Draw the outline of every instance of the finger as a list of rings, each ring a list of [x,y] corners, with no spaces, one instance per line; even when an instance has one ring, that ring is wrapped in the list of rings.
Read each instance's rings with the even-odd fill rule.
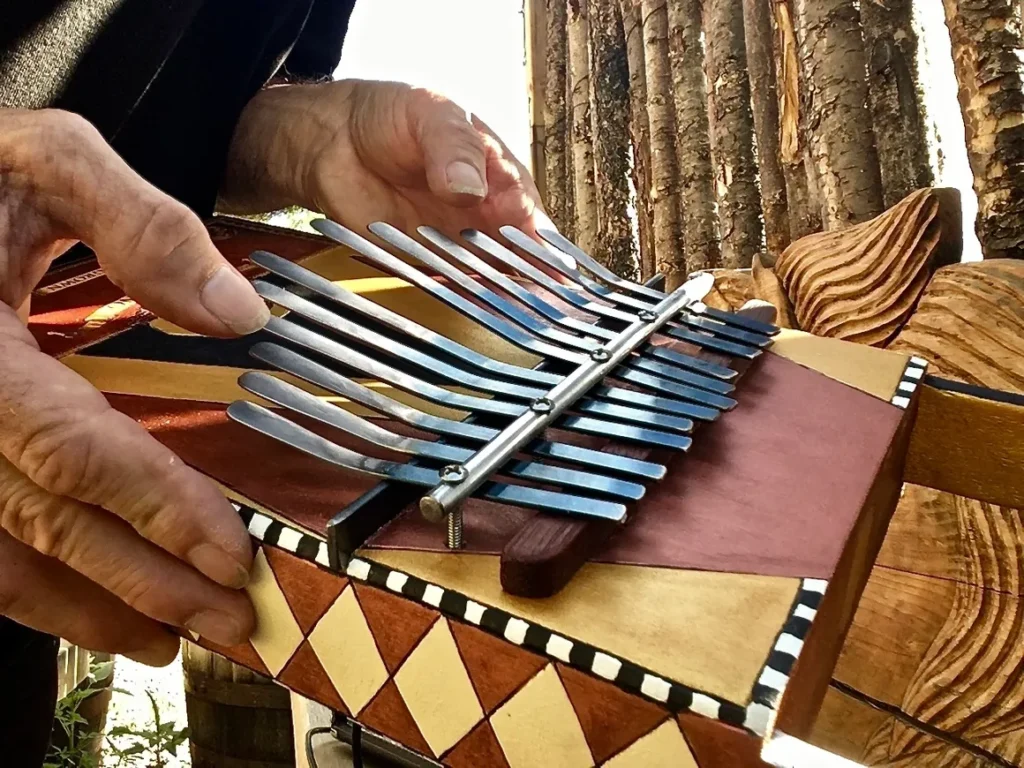
[[[487,156],[482,139],[463,109],[444,98],[426,91],[410,91],[409,106],[409,124],[423,154],[424,166],[428,187],[441,201],[454,206],[467,207],[479,204],[488,195]]]
[[[150,666],[164,666],[175,659],[180,640],[163,626],[132,609],[116,597],[63,564],[42,555],[0,530],[0,614],[28,627],[63,638],[76,645],[93,651],[123,655]]]
[[[131,297],[151,311],[195,332],[221,336],[251,333],[264,326],[269,316],[267,307],[244,278],[218,253],[197,215],[138,176],[104,141],[98,132],[82,118],[59,111],[23,113],[4,131],[12,136],[13,157],[4,159],[31,181],[35,200],[68,237],[78,238],[95,250],[108,276]]]
[[[127,523],[98,508],[52,494],[36,486],[7,461],[0,458],[0,524],[8,533],[42,554],[60,561],[119,598],[130,607],[156,621],[189,629],[224,645],[235,645],[247,639],[254,625],[252,606],[245,594],[215,584],[187,565],[139,536]]]
[[[18,322],[12,309],[0,307],[0,453],[43,490],[62,496],[107,509],[128,522],[143,536],[226,587],[239,588],[245,585],[252,555],[247,532],[237,513],[212,482],[188,466],[128,417],[112,409],[103,396],[70,369],[39,351],[27,329]]]

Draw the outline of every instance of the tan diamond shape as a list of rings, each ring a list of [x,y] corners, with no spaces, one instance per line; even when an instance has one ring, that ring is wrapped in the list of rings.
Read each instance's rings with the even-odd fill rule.
[[[562,768],[590,768],[594,763],[582,729],[571,703],[553,666],[547,665],[517,693],[491,716],[490,722],[511,768],[535,768],[542,765],[558,766]]]
[[[395,676],[395,682],[416,723],[435,756],[441,755],[466,735],[483,717],[483,712],[455,642],[447,620],[440,618],[413,651]]]
[[[357,600],[353,588],[349,585],[327,611],[310,634],[309,641],[330,679],[344,702],[353,714],[358,714],[367,704],[388,679],[388,673]]]
[[[262,547],[255,557],[247,589],[255,609],[257,622],[255,631],[249,640],[270,672],[275,676],[283,669],[303,640],[303,635],[278,584]]]
[[[658,728],[639,739],[626,749],[604,763],[604,768],[699,768],[674,719],[670,719]]]

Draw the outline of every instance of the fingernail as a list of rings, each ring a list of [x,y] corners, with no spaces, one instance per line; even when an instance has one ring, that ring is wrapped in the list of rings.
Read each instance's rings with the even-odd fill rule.
[[[486,196],[486,186],[484,180],[479,172],[474,166],[462,161],[457,161],[450,164],[447,168],[448,187],[451,192],[457,194],[467,194],[482,198]]]
[[[223,266],[213,274],[202,289],[200,300],[205,308],[233,331],[239,334],[249,334],[261,329],[268,321],[270,313],[265,303],[259,297],[245,278],[229,267]]]
[[[214,581],[226,587],[233,589],[242,589],[248,584],[249,574],[239,561],[229,555],[223,550],[213,544],[199,544],[188,553],[188,560],[195,568]]]
[[[229,646],[238,645],[247,639],[243,633],[240,623],[227,614],[217,611],[209,610],[198,613],[186,622],[186,627],[200,636],[220,645]]]

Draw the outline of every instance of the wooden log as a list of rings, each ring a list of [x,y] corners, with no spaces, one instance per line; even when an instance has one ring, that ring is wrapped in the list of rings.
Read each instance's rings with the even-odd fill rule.
[[[632,151],[632,172],[638,232],[640,279],[646,281],[657,272],[654,246],[652,200],[650,123],[647,108],[646,70],[641,10],[638,0],[621,0],[620,4],[626,45],[629,74],[630,119],[629,128]]]
[[[677,134],[668,40],[668,21],[666,0],[641,0],[645,54],[645,68],[647,91],[647,109],[650,125],[651,157],[651,192],[654,248],[657,262],[657,271],[669,275],[686,273],[682,233],[680,177],[676,145]]]
[[[807,104],[806,124],[810,151],[823,203],[822,218],[828,230],[841,229],[876,217],[884,211],[880,170],[867,98],[866,67],[859,8],[853,0],[795,0],[794,7],[804,96]]]
[[[868,91],[880,164],[884,206],[893,206],[918,189],[933,186],[933,175],[929,159],[924,109],[920,101],[917,59],[918,39],[913,23],[912,0],[886,0],[886,2],[867,2],[860,4],[870,85]]]
[[[702,40],[702,0],[674,0],[668,4],[669,47],[675,106],[678,162],[680,171],[682,203],[683,237],[687,272],[722,266],[715,212],[714,176],[711,158],[707,101],[704,71],[704,46]],[[682,275],[669,275],[668,288],[673,288]]]
[[[592,253],[596,252],[598,228],[594,162],[591,121],[589,31],[587,0],[569,0],[567,27],[568,32],[569,66],[571,86],[571,141],[573,170],[576,242],[585,252]]]
[[[528,78],[527,83],[531,133],[531,170],[542,200],[546,200],[545,118],[546,38],[545,0],[525,0],[523,8],[526,34],[525,39],[525,55]]]
[[[545,204],[546,211],[560,231],[565,232],[568,220],[567,187],[571,183],[568,171],[566,86],[568,57],[567,46],[567,0],[546,0],[546,64],[544,110]]]
[[[798,50],[790,0],[774,0],[772,17],[773,41],[776,70],[778,74],[779,124],[779,151],[785,180],[791,240],[822,230],[821,207],[816,185],[811,183],[813,175],[808,162],[806,144],[803,138],[806,134],[801,106],[800,76]]]
[[[761,201],[767,248],[776,257],[790,244],[790,228],[785,179],[782,166],[779,143],[779,104],[774,53],[771,4],[762,0],[743,0],[743,21],[745,36],[747,71],[749,76],[752,114],[757,146]]]
[[[754,155],[754,126],[751,105],[750,83],[748,78],[742,5],[734,0],[708,0],[705,6],[704,32],[706,45],[706,65],[711,111],[711,144],[717,197],[722,266],[736,268],[749,266],[755,254],[761,250],[764,236],[760,198],[757,182],[757,165]]]
[[[593,255],[616,274],[631,279],[637,276],[637,264],[629,212],[629,74],[623,26],[619,5],[613,0],[604,0],[590,5],[591,87],[591,111],[598,227],[598,243]]]
[[[918,191],[894,208],[872,220],[844,230],[811,235],[795,242],[779,258],[774,269],[792,302],[799,328],[814,334],[879,346],[892,340],[913,312],[933,272],[937,267],[959,261],[962,249],[959,195],[954,189]]]
[[[1021,28],[1019,0],[943,0],[953,51],[954,67],[959,85],[959,99],[966,129],[968,153],[979,203],[977,231],[986,258],[1019,258],[1024,241],[1024,78],[1020,70],[1019,52],[1024,46],[1024,33]]]

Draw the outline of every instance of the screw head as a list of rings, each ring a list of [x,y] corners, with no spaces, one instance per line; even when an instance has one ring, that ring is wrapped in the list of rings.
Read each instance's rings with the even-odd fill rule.
[[[605,348],[601,347],[593,350],[589,353],[593,361],[600,362],[607,362],[610,358],[610,354]]]
[[[539,398],[530,403],[531,410],[540,414],[545,414],[551,412],[554,406],[553,402],[547,398]]]
[[[646,309],[639,311],[638,315],[639,319],[645,322],[652,322],[657,319],[657,315],[653,311]]]
[[[468,473],[464,466],[456,464],[452,464],[444,467],[440,473],[440,478],[442,482],[453,485],[463,482],[467,478]]]

